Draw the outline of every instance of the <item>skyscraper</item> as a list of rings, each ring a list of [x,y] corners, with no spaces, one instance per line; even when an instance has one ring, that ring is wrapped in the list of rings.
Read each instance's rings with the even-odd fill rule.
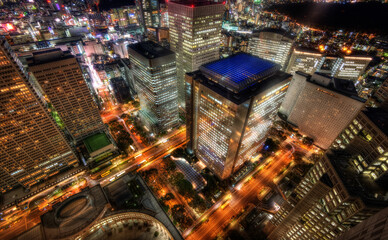
[[[135,87],[139,97],[141,109],[140,115],[145,124],[157,132],[165,131],[178,125],[178,105],[177,100],[178,96],[177,89],[177,81],[175,55],[172,51],[166,49],[151,41],[147,41],[134,44],[129,46],[130,59],[134,78]]]
[[[219,47],[221,39],[221,34],[222,18],[225,8],[223,3],[210,0],[204,1],[189,1],[177,0],[168,2],[168,7],[170,34],[170,49],[176,53],[178,81],[178,103],[183,106],[185,105],[184,84],[184,79],[185,73],[198,70],[199,66],[209,62],[214,61],[219,59]]]
[[[374,180],[385,177],[387,177],[388,163],[388,112],[380,108],[367,108],[360,112],[355,118],[339,135],[330,148],[337,149],[343,149],[353,156],[351,162],[357,170],[357,171]]]
[[[316,72],[320,72],[332,76],[339,78],[346,79],[354,81],[358,79],[365,70],[367,66],[372,59],[371,57],[360,55],[342,56],[344,55],[330,55],[319,51],[315,49],[300,47],[298,47],[293,50],[290,59],[288,63],[286,72],[293,74],[297,71],[300,71],[308,74],[312,74]]]
[[[387,111],[388,111],[388,77],[381,85],[377,90],[374,95],[374,96],[376,99],[379,106]]]
[[[271,240],[288,240],[335,239],[344,231],[356,225],[385,208],[387,204],[385,187],[387,182],[381,183],[376,182],[364,177],[357,169],[350,164],[351,155],[341,151],[330,151],[322,157],[306,175],[288,198],[284,206],[276,213],[271,221],[276,226],[268,238]]]
[[[372,239],[388,239],[388,223],[387,219],[388,213],[388,207],[387,207],[359,224],[339,236],[336,240],[351,240]]]
[[[360,55],[351,55],[349,56],[345,56],[341,57],[340,65],[337,72],[336,71],[335,77],[352,80],[354,81],[358,80],[358,79],[365,70],[365,69],[369,63],[372,59],[371,57]]]
[[[110,79],[110,84],[112,88],[113,92],[114,95],[118,103],[125,103],[129,100],[131,99],[130,90],[126,82],[123,77],[116,77]]]
[[[274,29],[268,28],[257,32],[254,32],[252,38],[249,42],[248,53],[252,54],[261,58],[271,61],[281,65],[282,69],[285,69],[291,53],[292,47],[294,41],[294,37],[289,34],[285,31],[280,29]]]
[[[290,123],[297,126],[300,132],[314,139],[315,144],[325,149],[327,149],[336,138],[341,131],[351,122],[358,113],[364,104],[365,100],[358,97],[354,85],[352,81],[329,77],[323,74],[316,73],[311,75],[300,72],[296,72],[291,82],[284,101],[279,111]]]
[[[308,74],[312,74],[316,72],[321,63],[323,59],[324,55],[318,51],[314,49],[313,49],[298,47],[293,50],[289,61],[287,67],[286,72],[292,74],[293,74],[298,71],[300,71]]]
[[[285,95],[291,76],[279,70],[280,66],[269,61],[245,53],[241,53],[230,57],[203,65],[198,71],[186,74],[186,104],[187,138],[190,142],[188,147],[194,151],[199,159],[209,167],[220,179],[225,179],[241,167],[244,162],[248,160],[256,153],[257,149],[265,138],[267,131],[271,124]]]
[[[76,142],[96,133],[105,131],[105,127],[100,116],[98,108],[83,77],[82,71],[75,57],[67,52],[63,52],[58,49],[54,49],[35,53],[28,61],[29,65],[29,70],[33,75],[46,98],[58,113],[60,118],[63,122],[66,130]]]
[[[27,188],[32,185],[36,184],[39,180],[51,176],[68,167],[78,165],[78,161],[71,148],[66,141],[64,136],[47,111],[32,88],[19,64],[17,57],[13,55],[8,44],[4,40],[0,40],[0,159],[0,191],[3,192],[20,185]]]
[[[160,25],[160,5],[159,0],[137,0],[135,1],[138,12],[139,22],[143,29],[144,30],[148,27],[159,27]]]

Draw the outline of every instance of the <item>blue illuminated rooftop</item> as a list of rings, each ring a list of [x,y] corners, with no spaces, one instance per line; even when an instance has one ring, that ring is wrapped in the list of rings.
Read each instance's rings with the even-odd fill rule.
[[[201,72],[210,80],[219,84],[225,87],[234,92],[239,92],[247,88],[276,73],[280,69],[280,65],[277,64],[246,53],[239,53],[239,54],[231,56],[227,58],[215,61],[204,65],[200,67]]]

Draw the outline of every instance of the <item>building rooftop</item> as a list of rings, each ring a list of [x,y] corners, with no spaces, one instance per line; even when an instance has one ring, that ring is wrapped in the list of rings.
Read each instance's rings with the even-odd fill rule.
[[[88,188],[79,193],[68,198],[62,202],[54,205],[51,210],[41,216],[42,229],[46,239],[57,239],[70,237],[89,225],[98,218],[105,208],[105,206],[108,202],[102,189],[98,184],[92,188]]]
[[[261,33],[267,33],[265,32],[271,33],[275,33],[294,40],[295,36],[291,35],[291,33],[281,28],[263,28],[265,29],[258,30],[254,30],[253,32],[253,36],[257,36]]]
[[[88,151],[90,153],[94,152],[102,148],[111,144],[112,144],[109,140],[105,133],[98,133],[96,134],[86,138],[87,139],[83,140]]]
[[[281,71],[278,71],[274,74],[260,82],[256,82],[256,84],[253,84],[249,87],[239,92],[234,92],[227,88],[222,85],[218,84],[204,76],[200,70],[186,74],[193,76],[194,74],[194,79],[213,91],[229,100],[238,105],[243,103],[251,98],[284,81],[291,80],[292,75],[286,73]]]
[[[379,108],[368,108],[362,112],[381,130],[384,134],[388,136],[388,112],[383,109]]]
[[[129,45],[129,48],[135,51],[146,58],[151,59],[157,58],[173,54],[175,54],[175,53],[151,41],[144,41],[146,42],[141,42],[134,44]]]
[[[355,87],[353,81],[344,79],[336,78],[329,76],[326,74],[317,72],[312,75],[298,71],[294,73],[305,77],[307,78],[305,79],[309,82],[333,91],[345,96],[352,98],[361,102],[365,102],[366,100],[362,98],[359,97]]]
[[[26,58],[27,62],[30,67],[33,66],[61,60],[72,58],[74,58],[75,57],[69,53],[71,52],[67,51],[63,51],[59,48],[56,48],[52,49],[34,52],[33,53],[32,57]]]
[[[280,69],[280,65],[277,64],[246,53],[241,53],[232,56],[203,65],[200,68],[200,70],[208,79],[213,81],[236,93],[237,93],[245,89],[262,81],[268,77],[275,74]]]

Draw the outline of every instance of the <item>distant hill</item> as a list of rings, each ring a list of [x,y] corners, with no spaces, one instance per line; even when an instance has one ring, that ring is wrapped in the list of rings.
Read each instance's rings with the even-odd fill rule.
[[[290,17],[301,23],[316,27],[335,30],[339,29],[372,33],[384,34],[388,34],[388,4],[384,4],[376,2],[367,2],[363,3],[342,4],[332,3],[294,3],[273,5],[266,10],[277,11]]]

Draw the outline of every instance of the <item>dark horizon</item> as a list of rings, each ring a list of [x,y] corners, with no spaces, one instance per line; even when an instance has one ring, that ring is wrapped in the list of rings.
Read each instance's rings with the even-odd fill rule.
[[[292,3],[273,5],[266,10],[273,11],[277,11],[288,16],[297,21],[310,26],[321,28],[326,28],[329,30],[339,30],[341,29],[349,31],[358,31],[370,33],[374,33],[388,35],[388,27],[386,23],[386,14],[388,11],[388,4],[384,4],[376,2],[367,2],[363,3],[344,4],[334,3]]]

